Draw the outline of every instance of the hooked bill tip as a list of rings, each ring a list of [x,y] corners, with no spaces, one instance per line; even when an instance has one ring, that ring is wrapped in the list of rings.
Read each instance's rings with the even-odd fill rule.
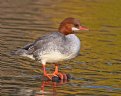
[[[88,28],[81,26],[78,28],[81,30],[90,30]]]

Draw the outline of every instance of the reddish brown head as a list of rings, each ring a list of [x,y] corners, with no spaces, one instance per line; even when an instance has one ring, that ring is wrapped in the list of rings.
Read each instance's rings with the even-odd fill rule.
[[[66,35],[70,34],[74,34],[74,31],[81,30],[89,30],[86,28],[81,26],[80,24],[80,20],[78,19],[73,18],[69,17],[71,18],[67,18],[63,20],[60,24],[59,31],[60,32]]]

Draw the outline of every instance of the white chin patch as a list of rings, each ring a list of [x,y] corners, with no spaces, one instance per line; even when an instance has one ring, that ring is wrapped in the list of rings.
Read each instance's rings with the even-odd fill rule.
[[[72,31],[78,31],[79,29],[75,27],[72,27]]]

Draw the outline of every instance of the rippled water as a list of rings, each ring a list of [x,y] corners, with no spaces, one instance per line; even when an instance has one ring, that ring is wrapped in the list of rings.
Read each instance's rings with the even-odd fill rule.
[[[1,38],[0,43],[0,54],[1,52],[0,61],[0,66],[1,92],[1,96],[120,96],[121,94],[121,10],[121,1],[109,0],[0,0],[0,34]],[[91,30],[88,32],[83,32],[77,33],[78,37],[80,38],[82,42],[81,55],[74,59],[66,62],[62,62],[63,65],[60,66],[60,70],[64,72],[72,74],[72,78],[70,81],[66,82],[57,83],[57,87],[54,87],[54,82],[45,82],[41,80],[42,73],[41,68],[41,64],[40,64],[27,58],[11,56],[10,53],[11,51],[21,47],[28,43],[33,41],[37,38],[49,32],[57,31],[58,26],[60,21],[67,17],[75,17],[80,19],[83,25],[87,26]],[[48,65],[48,71],[52,71],[53,65]]]

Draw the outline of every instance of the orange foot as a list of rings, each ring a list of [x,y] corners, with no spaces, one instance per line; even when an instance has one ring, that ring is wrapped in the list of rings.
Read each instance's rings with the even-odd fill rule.
[[[53,80],[55,81],[58,80],[56,81],[61,80],[67,80],[68,78],[69,77],[65,74],[59,73],[55,73],[51,74],[44,74],[44,76],[48,78],[48,79],[53,81]]]
[[[57,72],[52,73],[55,74],[53,75],[59,77],[60,80],[67,80],[68,79],[66,74],[63,74],[59,72],[55,73]]]
[[[69,75],[60,73],[59,71],[58,73],[58,66],[59,65],[55,64],[55,70],[53,74],[47,74],[46,69],[44,63],[43,66],[44,76],[48,78],[48,79],[53,81],[53,79],[56,80],[66,80],[70,78]],[[57,79],[54,79],[55,78]]]

